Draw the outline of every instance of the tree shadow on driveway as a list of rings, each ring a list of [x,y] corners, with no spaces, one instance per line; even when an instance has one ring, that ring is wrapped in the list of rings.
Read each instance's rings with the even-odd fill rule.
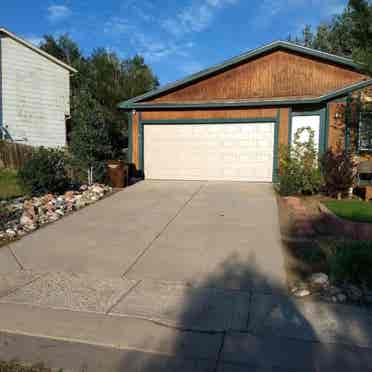
[[[262,371],[363,371],[372,370],[372,359],[369,355],[372,347],[372,317],[367,312],[345,306],[341,309],[331,305],[291,299],[282,287],[258,272],[253,257],[244,262],[231,255],[223,264],[217,272],[202,283],[182,290],[182,302],[175,305],[163,294],[159,296],[163,304],[159,313],[149,321],[174,329],[174,339],[161,341],[165,344],[152,346],[153,350],[160,349],[168,351],[162,355],[135,351],[125,353],[120,362],[120,370],[127,371],[155,372],[159,371],[212,371],[225,372]],[[144,335],[144,351],[151,343],[151,335]]]

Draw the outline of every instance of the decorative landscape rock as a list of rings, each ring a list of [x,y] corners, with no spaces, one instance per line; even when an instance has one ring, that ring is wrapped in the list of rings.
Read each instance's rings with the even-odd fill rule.
[[[362,290],[355,286],[351,284],[349,284],[345,286],[345,291],[347,295],[350,299],[352,301],[357,302],[361,300],[363,296],[363,294]]]
[[[30,199],[20,198],[15,199],[9,202],[1,201],[1,206],[6,208],[7,212],[7,220],[3,221],[3,231],[0,227],[0,242],[15,239],[21,237],[45,224],[56,221],[72,211],[77,210],[94,203],[102,198],[107,194],[112,192],[112,188],[106,185],[95,184],[91,186],[84,185],[80,187],[79,191],[68,191],[63,195],[57,195],[49,194],[39,197],[34,197]]]
[[[311,285],[318,287],[324,287],[329,285],[329,279],[327,274],[323,273],[316,273],[311,275],[309,281]]]
[[[293,296],[299,298],[309,296],[311,295],[319,300],[328,302],[344,304],[345,303],[350,303],[362,305],[372,305],[372,290],[366,287],[361,288],[351,283],[341,283],[331,284],[330,280],[327,274],[323,273],[315,273],[308,277],[307,281],[296,283],[296,286],[292,287],[290,291]]]
[[[347,300],[347,296],[345,294],[341,293],[340,293],[335,297],[337,298],[337,302],[342,303],[346,302]]]
[[[364,294],[364,302],[367,304],[372,305],[372,291],[365,291]]]
[[[302,288],[295,290],[293,293],[294,296],[300,298],[308,296],[311,294],[310,290],[305,288]]]

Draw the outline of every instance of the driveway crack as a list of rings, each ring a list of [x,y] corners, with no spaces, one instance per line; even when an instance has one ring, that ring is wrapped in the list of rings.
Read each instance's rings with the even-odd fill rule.
[[[117,301],[116,301],[107,309],[105,313],[106,315],[110,314],[115,307],[122,301],[134,290],[142,283],[142,280],[138,280],[140,281],[135,282],[132,286],[119,297]]]
[[[222,338],[220,348],[219,348],[216,360],[216,364],[215,367],[214,372],[217,372],[222,358],[222,354],[225,343],[226,335],[226,331],[222,333]]]
[[[9,247],[8,248],[12,256],[16,262],[19,267],[21,271],[25,270],[25,267],[24,267],[19,259],[15,253],[12,249],[13,248]]]
[[[190,197],[180,208],[176,213],[167,223],[156,235],[149,243],[141,253],[137,256],[133,262],[122,275],[122,278],[125,278],[127,274],[131,271],[143,256],[150,250],[153,245],[159,238],[167,229],[181,213],[188,205],[200,192],[204,186],[204,184],[202,184]]]

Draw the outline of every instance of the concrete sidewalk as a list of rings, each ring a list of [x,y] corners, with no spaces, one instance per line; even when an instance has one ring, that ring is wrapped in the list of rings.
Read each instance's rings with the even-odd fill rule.
[[[305,371],[367,371],[372,369],[372,314],[369,310],[343,305],[332,305],[304,300],[295,300],[285,295],[271,294],[259,294],[250,290],[241,291],[201,287],[193,287],[172,283],[101,278],[67,273],[38,274],[22,272],[12,280],[0,279],[0,295],[0,359],[11,359],[18,358],[33,362],[43,361],[51,366],[80,371],[84,366],[89,371],[191,371],[238,371],[298,370]]]

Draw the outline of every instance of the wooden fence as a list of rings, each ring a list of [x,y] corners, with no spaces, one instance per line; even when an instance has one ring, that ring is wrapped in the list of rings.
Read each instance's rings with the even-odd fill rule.
[[[33,149],[33,147],[23,144],[16,143],[4,141],[0,141],[0,168],[20,169],[24,164],[31,156]]]

